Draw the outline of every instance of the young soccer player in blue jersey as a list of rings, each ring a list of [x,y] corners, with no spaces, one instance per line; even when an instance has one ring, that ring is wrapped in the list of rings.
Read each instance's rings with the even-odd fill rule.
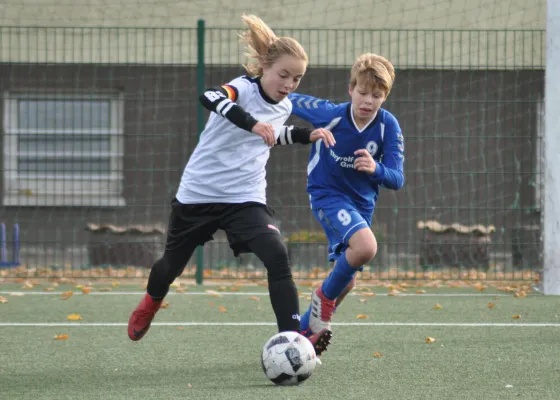
[[[289,97],[293,105],[293,114],[309,122],[315,127],[325,127],[333,132],[335,145],[327,148],[317,141],[312,147],[307,171],[308,179],[307,189],[313,213],[324,229],[329,242],[329,261],[335,261],[334,268],[322,284],[312,295],[311,305],[301,319],[301,330],[307,334],[331,329],[331,318],[336,307],[353,286],[356,273],[362,266],[373,259],[377,251],[377,243],[370,226],[380,187],[397,190],[404,185],[403,163],[404,159],[404,149],[403,136],[397,120],[391,113],[381,107],[391,90],[395,77],[394,67],[385,57],[369,53],[358,57],[351,70],[349,92],[352,101],[338,104],[310,96],[293,93]]]

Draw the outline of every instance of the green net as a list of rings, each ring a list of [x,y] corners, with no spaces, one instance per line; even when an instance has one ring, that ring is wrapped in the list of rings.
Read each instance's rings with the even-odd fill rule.
[[[242,49],[238,42],[243,5],[187,4],[131,0],[108,6],[92,2],[65,4],[29,1],[8,3],[0,32],[0,84],[4,98],[2,205],[0,222],[5,224],[0,272],[3,276],[147,276],[147,269],[162,252],[170,202],[207,114],[196,101],[202,87],[225,83],[242,72]],[[258,14],[279,34],[299,39],[309,54],[310,67],[298,91],[338,102],[346,101],[350,67],[359,53],[374,52],[389,58],[398,70],[395,85],[385,107],[398,117],[405,139],[405,187],[398,192],[381,190],[372,227],[380,244],[377,256],[359,277],[366,279],[538,279],[540,271],[540,221],[542,108],[545,59],[544,2],[518,9],[507,8],[505,2],[479,0],[474,2],[381,2],[369,8],[360,0],[342,6],[335,1],[275,2]],[[298,278],[323,277],[328,269],[325,238],[310,211],[305,190],[308,147],[274,148],[268,166],[268,198],[277,215]],[[203,266],[207,277],[262,277],[265,269],[252,255],[235,260],[223,235],[219,232],[187,266],[184,276],[194,276]],[[57,12],[70,16],[64,27],[53,26]]]

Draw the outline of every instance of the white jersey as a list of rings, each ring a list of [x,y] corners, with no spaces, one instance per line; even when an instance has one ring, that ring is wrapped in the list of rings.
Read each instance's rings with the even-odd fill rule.
[[[255,202],[266,204],[266,166],[270,153],[270,149],[260,136],[242,129],[216,113],[212,112],[198,143],[184,170],[176,196],[177,200],[183,204],[212,203],[232,203]],[[238,94],[236,103],[260,122],[271,124],[275,129],[276,140],[282,127],[292,112],[292,102],[286,98],[278,103],[273,102],[264,94],[259,80],[244,76],[234,79],[226,85],[236,88]]]

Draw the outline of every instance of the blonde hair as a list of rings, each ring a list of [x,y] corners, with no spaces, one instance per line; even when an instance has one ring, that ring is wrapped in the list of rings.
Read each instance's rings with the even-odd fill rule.
[[[377,86],[385,91],[386,96],[388,96],[392,88],[395,77],[395,69],[391,62],[384,57],[371,53],[366,53],[359,56],[356,60],[351,70],[350,85],[352,89],[357,85],[358,80],[363,84],[365,84],[368,89],[372,90]]]
[[[242,65],[249,75],[255,77],[262,76],[263,72],[263,67],[268,67],[275,63],[281,56],[286,54],[302,60],[307,64],[308,57],[304,49],[300,43],[294,39],[289,37],[277,37],[273,31],[258,17],[254,15],[243,15],[242,19],[249,29],[240,35],[242,42],[246,44],[247,49],[244,54],[248,59],[248,63]]]

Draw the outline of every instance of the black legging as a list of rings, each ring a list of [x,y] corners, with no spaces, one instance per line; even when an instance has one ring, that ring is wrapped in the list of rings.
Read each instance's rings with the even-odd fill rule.
[[[271,303],[277,319],[279,331],[299,331],[299,302],[297,290],[292,276],[286,247],[282,241],[281,236],[275,233],[260,234],[247,243],[249,248],[264,264],[267,270],[268,284]],[[181,274],[196,248],[196,245],[189,245],[174,251],[166,250],[161,258],[155,262],[150,273],[147,290],[148,294],[155,299],[160,299],[166,296],[172,282]]]

